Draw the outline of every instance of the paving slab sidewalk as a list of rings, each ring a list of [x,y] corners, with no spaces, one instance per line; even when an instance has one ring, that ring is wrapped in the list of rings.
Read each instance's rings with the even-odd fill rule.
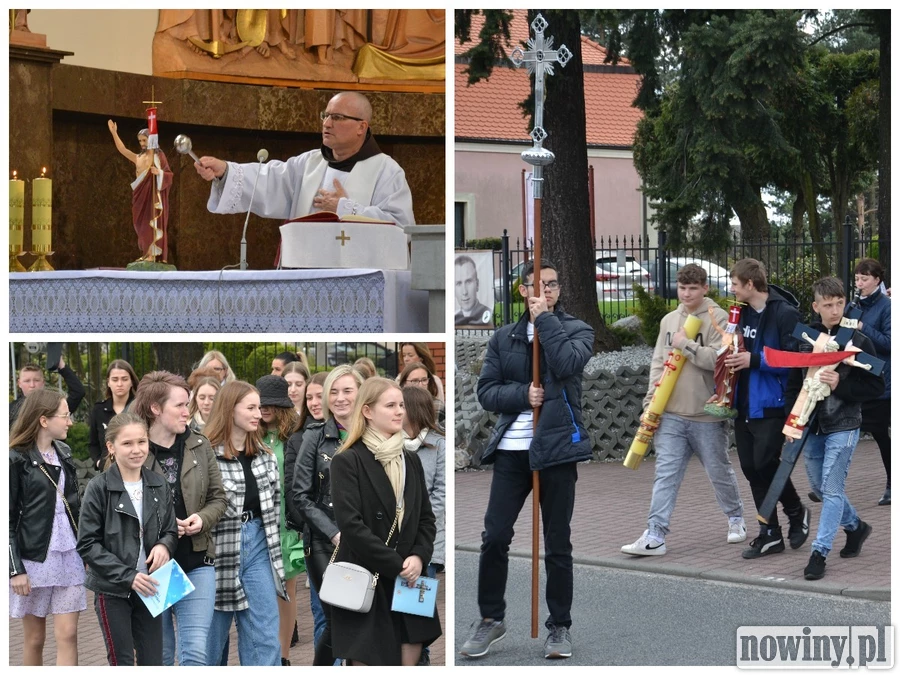
[[[646,461],[636,472],[625,468],[620,462],[580,464],[572,531],[575,561],[620,568],[777,587],[786,587],[811,593],[830,593],[890,601],[891,507],[876,505],[885,487],[885,475],[877,445],[869,439],[858,443],[847,480],[847,495],[862,519],[874,528],[859,557],[845,560],[836,553],[844,546],[845,535],[839,531],[832,554],[828,555],[826,576],[820,581],[805,581],[803,576],[822,506],[808,500],[809,484],[801,459],[791,476],[804,504],[811,508],[810,537],[801,548],[746,561],[740,555],[759,530],[749,486],[740,469],[735,451],[730,454],[744,505],[748,532],[747,543],[726,544],[728,522],[715,501],[714,492],[699,461],[692,458],[681,487],[666,542],[667,554],[656,557],[634,557],[620,553],[620,547],[636,540],[645,529],[654,475],[653,459]],[[478,551],[491,479],[491,470],[455,473],[455,544],[458,550]],[[510,555],[531,556],[531,502],[530,497],[516,524]],[[786,532],[786,521],[779,507],[779,516]],[[456,588],[471,587],[460,579]]]

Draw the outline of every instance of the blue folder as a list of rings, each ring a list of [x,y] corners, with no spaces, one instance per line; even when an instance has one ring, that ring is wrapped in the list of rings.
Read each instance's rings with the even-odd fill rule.
[[[136,592],[138,596],[145,604],[153,617],[157,617],[164,611],[195,590],[194,586],[182,569],[173,558],[149,576],[159,581],[156,595],[146,597]]]
[[[395,581],[392,605],[392,611],[428,617],[434,616],[438,589],[438,580],[423,576],[418,579],[414,587],[410,588],[402,577],[398,576]]]

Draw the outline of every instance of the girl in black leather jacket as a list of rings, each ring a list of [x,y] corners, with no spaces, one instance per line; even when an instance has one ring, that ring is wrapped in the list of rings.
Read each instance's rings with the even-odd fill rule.
[[[76,538],[79,503],[76,470],[69,448],[63,441],[72,422],[65,396],[57,392],[44,389],[32,392],[24,402],[10,434],[10,496],[9,520],[10,617],[23,619],[23,665],[41,665],[47,615],[52,614],[57,648],[56,664],[61,665],[77,665],[77,625],[79,613],[86,608],[83,564],[76,550]]]
[[[88,567],[86,586],[95,592],[95,607],[106,646],[110,665],[162,665],[162,616],[152,616],[141,596],[150,597],[159,591],[158,582],[150,575],[169,561],[176,548],[178,536],[172,495],[164,477],[143,467],[149,451],[147,424],[136,414],[127,412],[115,416],[107,426],[106,437],[110,465],[108,469],[91,480],[85,492],[79,525],[78,550]]]

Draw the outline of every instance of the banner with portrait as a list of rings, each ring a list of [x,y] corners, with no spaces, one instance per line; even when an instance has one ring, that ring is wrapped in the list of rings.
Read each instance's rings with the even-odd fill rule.
[[[455,309],[455,326],[462,328],[494,328],[493,308],[494,302],[493,251],[470,251],[456,251],[454,271]]]

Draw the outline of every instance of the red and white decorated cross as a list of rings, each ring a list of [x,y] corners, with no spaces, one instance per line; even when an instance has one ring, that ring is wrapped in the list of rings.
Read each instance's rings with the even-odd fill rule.
[[[146,109],[148,129],[148,149],[159,149],[158,135],[157,110],[155,106],[163,102],[155,100],[155,87],[151,86],[151,100],[142,102],[150,106]]]
[[[159,149],[157,123],[157,110],[155,107],[147,108],[147,118],[149,138],[147,147],[150,149]]]

